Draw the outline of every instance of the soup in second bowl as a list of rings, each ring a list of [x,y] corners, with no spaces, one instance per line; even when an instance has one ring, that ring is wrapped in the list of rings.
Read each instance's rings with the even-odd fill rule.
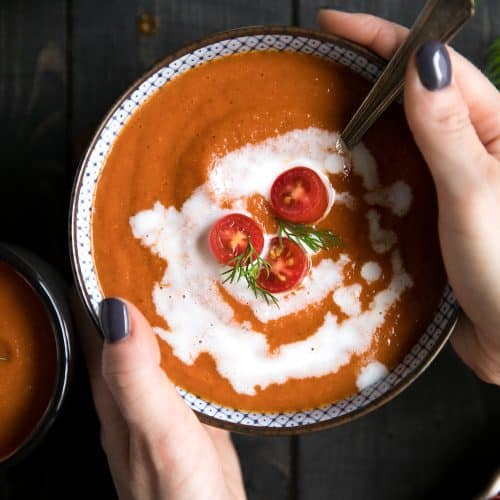
[[[368,90],[369,84],[349,69],[317,57],[302,54],[270,51],[227,56],[188,70],[156,92],[132,115],[114,143],[99,180],[93,214],[93,254],[103,295],[125,297],[138,305],[155,328],[162,352],[162,363],[169,377],[177,384],[205,399],[235,408],[262,411],[286,411],[316,407],[345,397],[381,378],[400,361],[432,319],[445,284],[437,237],[435,192],[428,171],[412,139],[401,106],[391,107],[353,150],[349,163],[336,149],[338,135]],[[254,262],[258,268],[249,280],[244,278]],[[318,248],[317,238],[329,240]],[[240,258],[251,247],[245,263]],[[298,234],[309,238],[309,247]]]
[[[24,279],[12,268],[0,261],[0,462],[20,447],[34,429],[47,409],[55,387],[57,371],[57,350],[51,322],[44,305],[36,293]]]

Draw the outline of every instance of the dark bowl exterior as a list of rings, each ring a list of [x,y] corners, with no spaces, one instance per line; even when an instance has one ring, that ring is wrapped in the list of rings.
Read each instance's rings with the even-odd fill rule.
[[[67,299],[67,285],[59,274],[50,266],[36,255],[29,251],[10,244],[0,243],[0,261],[4,262],[13,268],[31,287],[43,302],[50,319],[56,342],[58,367],[56,382],[52,395],[46,410],[37,425],[19,447],[11,454],[0,460],[0,469],[14,465],[29,455],[41,442],[53,424],[61,409],[70,385],[72,366],[73,347],[71,315]]]

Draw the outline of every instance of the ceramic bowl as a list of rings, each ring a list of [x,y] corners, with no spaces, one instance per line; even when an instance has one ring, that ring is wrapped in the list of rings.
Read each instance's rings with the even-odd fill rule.
[[[71,258],[76,281],[83,299],[92,316],[96,318],[98,305],[102,297],[92,255],[91,230],[92,205],[97,182],[108,152],[120,131],[131,115],[152,95],[178,75],[208,61],[230,54],[269,50],[297,52],[316,55],[343,65],[370,81],[376,80],[386,62],[364,48],[332,35],[297,28],[279,27],[255,27],[233,30],[212,36],[191,45],[166,58],[131,86],[117,102],[101,123],[82,161],[74,184],[70,218]],[[367,413],[387,402],[407,387],[422,373],[444,345],[455,324],[458,306],[448,286],[433,321],[397,367],[379,382],[350,397],[326,406],[305,411],[278,413],[247,412],[220,406],[204,400],[180,388],[179,393],[190,407],[207,423],[235,431],[266,434],[291,434],[335,426]]]
[[[18,273],[31,287],[40,298],[45,307],[51,323],[57,351],[57,368],[56,381],[47,408],[38,423],[17,449],[7,456],[0,458],[0,468],[12,465],[29,455],[32,450],[41,442],[53,424],[60,412],[69,387],[72,365],[72,355],[71,316],[67,301],[67,286],[57,272],[35,255],[28,251],[15,246],[0,243],[0,261],[6,263]]]

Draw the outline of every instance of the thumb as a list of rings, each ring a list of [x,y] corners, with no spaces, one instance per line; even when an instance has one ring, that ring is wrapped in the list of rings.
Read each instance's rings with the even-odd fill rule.
[[[179,421],[189,422],[195,417],[182,400],[160,366],[160,351],[155,335],[146,319],[134,305],[117,298],[107,298],[101,302],[99,309],[99,318],[105,339],[102,355],[102,368],[103,376],[122,414],[128,425],[155,438],[161,429],[169,428],[166,422]]]
[[[468,106],[452,73],[452,62],[446,46],[434,41],[424,43],[408,66],[405,85],[404,100],[406,115],[415,140],[429,167],[440,199],[458,200],[480,182],[480,169],[486,164],[488,155],[476,132],[470,118]]]

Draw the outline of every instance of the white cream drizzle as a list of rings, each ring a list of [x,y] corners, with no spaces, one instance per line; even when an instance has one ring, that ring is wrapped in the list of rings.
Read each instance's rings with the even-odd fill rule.
[[[412,279],[404,269],[398,250],[391,252],[392,276],[387,288],[377,293],[366,311],[361,311],[359,299],[364,283],[342,286],[344,269],[351,259],[347,253],[341,254],[337,261],[324,259],[314,267],[299,289],[279,296],[279,308],[267,305],[262,299],[256,299],[243,283],[225,284],[225,290],[238,301],[249,306],[256,318],[263,323],[301,312],[305,308],[327,299],[330,295],[348,318],[342,321],[330,312],[325,315],[323,324],[307,339],[283,345],[271,353],[264,334],[253,329],[250,324],[235,322],[233,310],[221,295],[219,288],[221,267],[209,254],[207,239],[208,230],[219,217],[235,211],[244,212],[244,199],[254,194],[268,196],[271,184],[279,174],[295,165],[309,166],[322,175],[342,173],[341,158],[331,150],[337,139],[337,134],[314,128],[290,132],[252,145],[247,145],[220,158],[215,158],[207,182],[195,190],[179,211],[156,202],[151,209],[143,211],[129,218],[133,235],[152,251],[168,263],[162,281],[154,285],[153,300],[158,314],[168,322],[169,330],[156,327],[155,331],[171,346],[175,355],[186,364],[192,364],[202,352],[208,352],[214,359],[218,372],[229,381],[238,393],[253,395],[258,387],[264,388],[274,383],[284,383],[287,379],[320,376],[334,372],[349,362],[352,355],[362,353],[369,348],[376,330],[384,323],[386,313],[412,284]],[[360,175],[367,190],[380,189],[375,161],[363,144],[353,150],[354,171]],[[375,251],[382,253],[390,251],[397,242],[395,233],[380,227],[380,215],[373,207],[368,214],[370,240]],[[351,195],[345,192],[339,202],[345,202]],[[229,202],[230,208],[221,208],[222,201]]]
[[[382,269],[380,265],[376,262],[372,261],[367,261],[369,262],[364,263],[361,269],[361,276],[367,283],[371,283],[380,279],[382,273]]]
[[[352,159],[352,165],[354,173],[362,178],[363,187],[368,191],[363,197],[367,204],[390,208],[395,215],[402,216],[406,215],[412,203],[412,192],[410,186],[403,181],[399,180],[388,186],[381,186],[379,180],[377,164],[374,158],[366,147],[362,144],[358,144],[353,150],[351,155]]]
[[[383,378],[389,373],[385,365],[377,361],[372,361],[367,365],[362,368],[357,378],[356,384],[359,390],[362,390],[374,384]]]
[[[334,291],[333,296],[333,300],[340,308],[343,313],[349,316],[356,316],[360,314],[361,310],[360,296],[362,289],[362,285],[356,283],[349,286],[341,287]]]
[[[366,214],[366,218],[368,219],[369,227],[369,236],[373,249],[378,253],[382,254],[387,252],[397,243],[397,236],[395,231],[383,229],[380,225],[381,214],[371,208]]]
[[[379,186],[378,168],[375,159],[366,147],[360,142],[351,152],[352,166],[353,172],[362,178],[363,187],[368,191],[376,190]]]
[[[412,194],[411,189],[407,184],[402,181],[397,181],[389,186],[372,191],[365,194],[364,198],[367,203],[371,205],[376,205],[389,208],[396,215],[401,217],[405,215],[410,208],[412,201]]]
[[[335,195],[335,203],[339,204],[343,204],[347,206],[347,207],[351,209],[355,209],[356,203],[354,196],[347,192],[337,192]]]

